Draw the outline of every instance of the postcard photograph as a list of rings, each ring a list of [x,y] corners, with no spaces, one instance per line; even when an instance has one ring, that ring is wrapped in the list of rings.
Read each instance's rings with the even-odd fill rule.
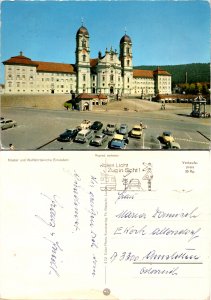
[[[210,15],[209,2],[205,1],[27,1],[2,1],[1,6],[1,70],[0,74],[1,118],[1,150],[156,150],[160,151],[173,150],[210,150],[210,123]]]

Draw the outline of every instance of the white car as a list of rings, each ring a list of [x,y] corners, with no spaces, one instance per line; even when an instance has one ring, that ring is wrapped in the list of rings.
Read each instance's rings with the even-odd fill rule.
[[[17,126],[17,122],[15,120],[9,119],[2,119],[4,120],[0,120],[1,128],[1,130],[8,129],[6,128],[11,128]]]
[[[91,121],[89,120],[83,120],[80,125],[81,130],[89,129],[91,126]]]

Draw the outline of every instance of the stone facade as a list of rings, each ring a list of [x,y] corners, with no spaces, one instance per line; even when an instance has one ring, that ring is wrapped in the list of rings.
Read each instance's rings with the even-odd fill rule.
[[[61,94],[74,92],[75,94],[84,93],[104,94],[108,95],[112,94],[117,95],[141,96],[142,97],[153,96],[157,94],[171,94],[171,75],[164,70],[158,69],[153,71],[149,70],[139,70],[133,68],[132,53],[132,42],[130,37],[125,34],[120,40],[119,49],[119,53],[111,48],[110,50],[106,49],[104,56],[100,51],[97,58],[90,58],[89,35],[88,30],[82,25],[78,30],[76,34],[75,64],[69,64],[49,62],[34,61],[24,56],[22,52],[17,56],[15,56],[3,62],[5,69],[5,94]]]

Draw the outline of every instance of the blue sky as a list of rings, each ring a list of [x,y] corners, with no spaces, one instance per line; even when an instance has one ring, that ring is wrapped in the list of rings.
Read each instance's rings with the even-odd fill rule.
[[[133,65],[165,65],[204,62],[210,62],[210,13],[209,2],[205,1],[85,1],[19,1],[2,1],[1,6],[1,61],[7,60],[12,56],[17,56],[21,50],[25,56],[33,60],[70,63],[75,63],[75,36],[78,29],[81,25],[81,17],[84,21],[84,26],[89,30],[91,58],[97,57],[99,51],[104,53],[106,46],[109,50],[111,46],[119,52],[119,41],[126,31],[133,41]],[[0,82],[4,82],[3,74],[4,69],[1,63]]]

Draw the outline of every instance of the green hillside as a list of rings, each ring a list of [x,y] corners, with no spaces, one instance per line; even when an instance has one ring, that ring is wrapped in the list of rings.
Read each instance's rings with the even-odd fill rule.
[[[173,86],[176,84],[181,83],[185,83],[186,81],[186,73],[187,75],[187,83],[202,82],[210,82],[210,64],[208,63],[191,63],[193,64],[189,64],[173,65],[159,66],[160,68],[165,70],[172,74],[172,80]],[[137,66],[133,69],[153,70],[157,69],[158,66]]]

